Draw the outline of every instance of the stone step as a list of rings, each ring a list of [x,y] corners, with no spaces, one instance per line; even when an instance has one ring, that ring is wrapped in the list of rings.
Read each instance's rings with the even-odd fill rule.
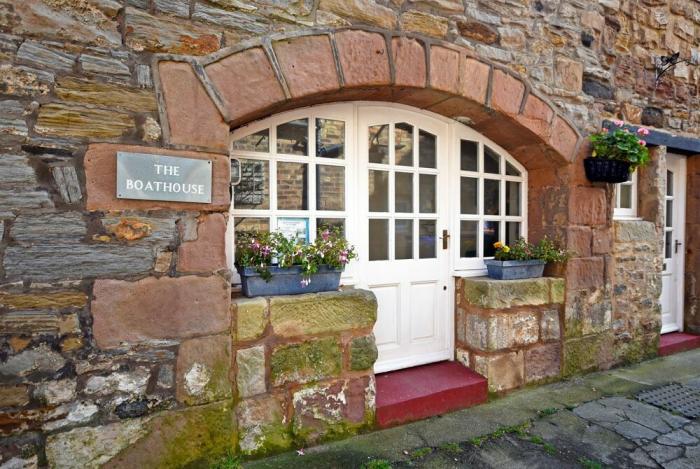
[[[679,332],[672,333],[661,335],[659,346],[659,356],[665,356],[690,350],[700,348],[700,335],[695,335]]]
[[[456,362],[441,362],[377,375],[376,420],[381,429],[477,405],[487,400],[487,382],[485,378]]]

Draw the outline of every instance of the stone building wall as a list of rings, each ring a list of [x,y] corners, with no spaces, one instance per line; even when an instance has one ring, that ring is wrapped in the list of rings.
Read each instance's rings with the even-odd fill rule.
[[[687,160],[687,184],[686,231],[685,250],[686,254],[685,283],[685,329],[692,333],[700,334],[700,158],[696,156]]]

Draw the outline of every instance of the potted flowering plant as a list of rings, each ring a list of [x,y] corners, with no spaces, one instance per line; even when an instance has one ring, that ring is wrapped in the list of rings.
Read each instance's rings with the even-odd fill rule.
[[[493,260],[485,260],[489,277],[501,280],[507,280],[542,277],[546,262],[565,262],[571,254],[561,249],[551,240],[546,236],[536,244],[528,243],[525,239],[520,238],[510,246],[500,242],[493,243],[496,250]]]
[[[298,240],[286,238],[283,234],[253,231],[236,234],[236,258],[235,265],[240,275],[243,294],[247,297],[295,294],[338,290],[342,270],[349,261],[357,257],[354,249],[342,235],[339,229],[321,228],[313,243],[303,243]]]
[[[615,120],[611,129],[604,128],[599,132],[593,134],[589,137],[593,147],[591,157],[584,159],[584,166],[587,178],[592,181],[597,182],[620,183],[628,180],[630,172],[634,171],[637,167],[645,165],[649,160],[649,151],[643,138],[650,133],[646,128],[639,128],[634,132],[624,126],[624,121]]]

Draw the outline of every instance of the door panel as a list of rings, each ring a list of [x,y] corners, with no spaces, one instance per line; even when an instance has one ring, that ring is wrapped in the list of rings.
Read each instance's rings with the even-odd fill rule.
[[[361,251],[369,254],[362,262],[361,286],[374,291],[378,301],[378,319],[374,330],[379,352],[375,372],[382,372],[451,358],[449,326],[449,257],[438,238],[448,228],[447,149],[448,125],[443,122],[412,111],[395,109],[389,110],[366,105],[358,110],[360,220],[367,220]]]

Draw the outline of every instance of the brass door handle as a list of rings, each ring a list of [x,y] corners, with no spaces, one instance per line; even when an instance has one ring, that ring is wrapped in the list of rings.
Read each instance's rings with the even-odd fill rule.
[[[449,249],[448,248],[449,240],[450,236],[448,230],[443,230],[442,233],[442,237],[440,238],[442,241],[442,246],[443,250]]]

